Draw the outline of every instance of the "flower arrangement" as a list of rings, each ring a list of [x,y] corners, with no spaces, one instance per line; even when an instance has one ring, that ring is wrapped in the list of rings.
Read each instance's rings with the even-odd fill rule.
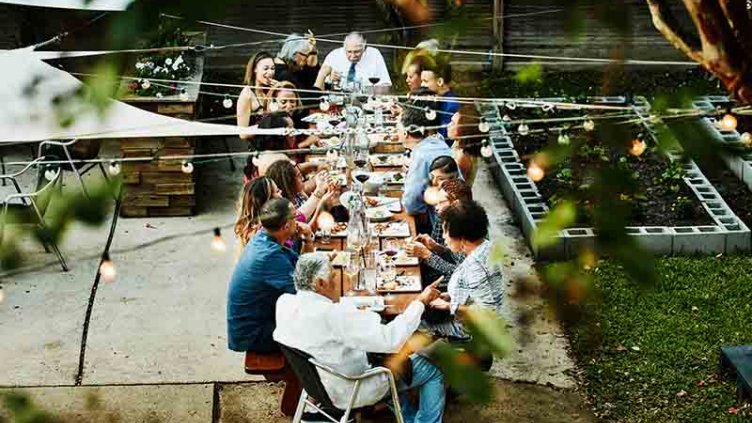
[[[175,81],[184,80],[194,74],[194,68],[186,62],[186,55],[184,51],[176,51],[139,57],[135,64],[135,77],[139,78],[128,85],[129,91],[140,96],[160,97],[174,95],[181,95],[185,94],[185,88],[176,82],[162,82],[150,80],[171,80]],[[179,27],[160,25],[153,39],[143,47],[150,48],[172,47],[189,45],[190,40]]]

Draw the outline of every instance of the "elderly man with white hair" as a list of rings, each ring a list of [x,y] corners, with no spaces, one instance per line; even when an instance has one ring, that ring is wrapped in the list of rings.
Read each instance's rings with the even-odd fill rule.
[[[425,307],[440,295],[434,285],[430,285],[409,305],[405,311],[388,324],[382,324],[380,316],[372,311],[360,310],[350,303],[333,303],[329,296],[338,284],[333,273],[329,256],[323,252],[305,254],[299,258],[293,278],[297,293],[283,295],[278,299],[276,309],[276,328],[273,335],[274,341],[310,354],[313,358],[343,374],[359,375],[371,368],[366,353],[394,353],[400,350],[418,327]],[[400,402],[405,423],[438,423],[442,421],[445,399],[444,379],[440,370],[424,357],[414,354],[409,357],[412,373],[412,381],[399,381],[400,390],[418,389],[420,398],[417,411],[403,393]],[[356,408],[374,404],[383,399],[389,391],[388,378],[382,374],[363,381],[354,404]],[[322,383],[334,405],[342,409],[346,408],[355,382],[345,380],[319,370]]]
[[[359,81],[366,86],[375,85],[378,92],[388,92],[392,84],[389,73],[382,55],[378,49],[367,46],[366,41],[362,34],[353,31],[345,38],[343,47],[338,48],[330,52],[326,57],[316,80],[316,86],[323,90],[327,79],[334,84],[338,83],[343,86]]]

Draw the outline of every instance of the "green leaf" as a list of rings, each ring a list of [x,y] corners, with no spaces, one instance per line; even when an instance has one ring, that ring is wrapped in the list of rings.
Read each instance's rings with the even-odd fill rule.
[[[563,200],[550,210],[544,219],[538,226],[533,238],[533,243],[538,247],[547,247],[555,244],[558,240],[559,231],[575,223],[576,219],[576,206],[571,200]]]
[[[437,363],[445,377],[446,382],[452,387],[461,393],[467,396],[469,400],[474,402],[483,403],[490,401],[492,397],[492,387],[488,376],[469,360],[466,352],[454,349],[449,343],[443,342],[436,342],[432,351],[432,358]]]
[[[471,306],[467,312],[465,321],[469,330],[473,334],[473,338],[478,340],[481,344],[487,347],[492,353],[498,357],[504,357],[510,353],[514,345],[514,341],[507,329],[505,322],[499,318],[495,312],[483,307]]]
[[[532,63],[532,64],[525,66],[518,71],[515,76],[516,81],[523,85],[528,84],[536,84],[542,82],[542,66],[538,63]]]

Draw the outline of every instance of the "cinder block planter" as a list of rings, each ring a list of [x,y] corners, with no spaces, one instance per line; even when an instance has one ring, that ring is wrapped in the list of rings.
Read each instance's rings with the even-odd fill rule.
[[[715,224],[710,226],[669,227],[659,226],[630,227],[626,228],[628,234],[647,250],[657,255],[683,255],[733,253],[750,250],[751,237],[749,228],[737,217],[694,163],[690,161],[685,168],[687,172],[684,181],[700,201]],[[538,225],[548,211],[548,207],[537,189],[534,182],[527,177],[525,167],[514,149],[513,143],[502,124],[488,135],[494,150],[491,167],[495,169],[494,176],[505,198],[518,221],[535,257],[540,260],[553,260],[574,257],[582,248],[591,248],[595,246],[596,235],[592,228],[569,228],[560,232],[557,245],[542,250],[533,245],[532,240]],[[635,112],[644,119],[646,125],[650,125],[646,115],[651,106],[642,98],[636,98]],[[591,99],[595,103],[621,105],[625,104],[625,97],[599,97]],[[479,111],[485,116],[496,113],[497,121],[501,122],[499,109],[493,105],[478,104]],[[721,142],[732,142],[732,134],[717,134]],[[752,182],[752,162],[750,162],[748,174]],[[564,99],[543,99],[547,101],[561,101]],[[669,159],[674,160],[679,157],[669,155]]]

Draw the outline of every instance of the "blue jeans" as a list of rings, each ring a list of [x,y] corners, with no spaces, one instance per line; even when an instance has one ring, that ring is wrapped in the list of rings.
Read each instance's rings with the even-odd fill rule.
[[[400,403],[403,418],[405,423],[441,423],[445,404],[445,394],[444,377],[439,368],[422,356],[414,354],[410,356],[412,369],[412,380],[409,386],[400,381],[397,386],[400,391]],[[405,391],[416,388],[419,390],[419,406],[417,411]]]

